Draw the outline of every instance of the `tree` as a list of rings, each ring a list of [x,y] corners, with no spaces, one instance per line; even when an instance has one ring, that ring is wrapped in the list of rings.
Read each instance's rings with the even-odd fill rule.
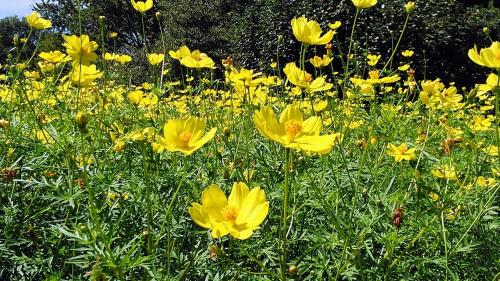
[[[27,24],[16,16],[13,17],[7,17],[0,20],[0,63],[5,63],[9,54],[13,55],[17,53],[14,51],[16,51],[14,43],[14,37],[22,38],[26,38],[29,33],[29,28]],[[28,53],[31,48],[26,48],[23,54]],[[32,47],[31,41],[30,44],[27,44],[28,47]],[[21,47],[21,42],[16,45]]]

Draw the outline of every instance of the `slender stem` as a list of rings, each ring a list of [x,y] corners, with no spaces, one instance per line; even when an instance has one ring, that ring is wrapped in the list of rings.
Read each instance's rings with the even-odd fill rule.
[[[402,39],[403,35],[404,34],[407,27],[410,16],[410,13],[407,13],[407,16],[404,25],[397,42],[395,47],[394,47],[390,57],[387,61],[383,68],[381,72],[383,72],[389,65],[392,61],[396,52],[398,49]]]
[[[356,12],[352,27],[351,32],[349,43],[349,46],[346,61],[347,59],[345,71],[345,75],[346,77],[349,71],[349,62],[350,62],[349,58],[351,54],[353,42],[357,20],[361,9],[357,9]],[[345,76],[344,78],[346,78]]]
[[[497,152],[499,148],[500,150],[500,145],[499,122],[499,116],[500,108],[499,104],[500,94],[500,69],[498,69],[497,74],[497,88],[495,92],[495,122],[496,142]],[[500,155],[497,156],[498,162],[500,165]]]
[[[286,160],[285,161],[285,182],[283,194],[283,215],[282,219],[283,223],[282,230],[282,245],[281,268],[281,276],[283,281],[287,280],[286,274],[287,270],[286,266],[287,264],[287,234],[288,224],[287,220],[288,214],[288,208],[290,180],[290,156],[291,152],[289,148],[286,148],[285,153]]]

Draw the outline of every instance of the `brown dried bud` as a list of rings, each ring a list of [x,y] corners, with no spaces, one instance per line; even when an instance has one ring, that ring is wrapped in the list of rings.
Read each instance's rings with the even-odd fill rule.
[[[395,208],[393,212],[392,221],[393,225],[399,230],[400,226],[403,221],[403,209],[400,207],[396,208]]]
[[[7,129],[9,126],[10,125],[9,121],[4,119],[0,119],[0,128]]]
[[[226,57],[228,58],[222,60],[222,63],[225,68],[227,68],[232,67],[234,62],[233,61],[232,57],[230,56]]]
[[[4,182],[12,182],[15,177],[16,177],[17,173],[17,171],[13,168],[5,168],[1,170],[0,171],[0,175],[2,178]]]
[[[464,139],[461,137],[457,137],[455,138],[448,138],[444,140],[441,144],[441,146],[443,150],[446,155],[450,155],[451,153],[452,147],[453,149],[454,144],[462,142]]]
[[[361,149],[363,149],[367,147],[367,143],[366,140],[362,139],[360,139],[356,141],[357,146]]]
[[[210,245],[208,248],[209,254],[209,258],[213,261],[217,260],[219,254],[220,254],[222,250],[216,245]]]
[[[74,183],[78,185],[79,187],[83,189],[84,187],[85,189],[85,182],[83,178],[79,178],[79,179],[74,180]]]

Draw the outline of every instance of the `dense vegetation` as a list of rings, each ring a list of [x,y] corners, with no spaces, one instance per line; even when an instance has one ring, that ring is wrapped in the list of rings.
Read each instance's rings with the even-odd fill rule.
[[[0,21],[1,38],[0,98],[0,280],[498,280],[500,273],[499,205],[500,147],[499,121],[500,69],[499,17],[493,2],[440,1],[412,2],[372,0],[332,1],[151,1],[67,1],[43,0],[27,19],[9,18]]]

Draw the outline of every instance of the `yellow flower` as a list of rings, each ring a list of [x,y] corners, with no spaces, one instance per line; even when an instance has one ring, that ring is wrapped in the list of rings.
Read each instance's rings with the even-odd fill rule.
[[[487,179],[483,176],[479,176],[476,181],[477,185],[479,185],[481,187],[490,187],[495,185],[496,183],[496,182],[495,178],[489,178]]]
[[[90,41],[89,36],[87,35],[78,36],[74,35],[70,36],[63,35],[64,41],[63,45],[66,49],[67,54],[71,56],[72,60],[76,63],[81,62],[81,64],[89,64],[89,62],[96,60],[98,56],[94,51],[98,48],[98,44],[94,41]]]
[[[181,46],[177,51],[169,51],[169,54],[172,58],[180,61],[183,57],[186,57],[191,55],[191,52],[188,47],[184,45],[185,46]]]
[[[322,127],[322,122],[321,118],[315,116],[311,117],[304,121],[302,113],[297,105],[290,105],[281,113],[279,121],[278,121],[273,111],[270,107],[265,107],[254,113],[253,118],[254,123],[257,129],[261,134],[269,139],[277,142],[288,148],[298,149],[309,152],[324,154],[328,153],[332,148],[335,141],[335,135],[320,135]]]
[[[376,0],[351,0],[355,7],[359,9],[365,9],[370,8],[375,5],[376,5],[378,1]]]
[[[408,70],[410,67],[410,65],[409,64],[405,64],[403,65],[398,67],[399,72],[400,71],[404,71],[403,72]]]
[[[324,45],[330,42],[334,36],[334,32],[331,30],[326,33],[322,36],[321,35],[322,31],[320,26],[317,22],[312,20],[310,21],[304,16],[298,18],[293,18],[291,22],[292,28],[293,33],[297,40],[301,42],[306,45]]]
[[[30,27],[40,30],[45,29],[52,27],[51,21],[43,18],[41,16],[38,12],[33,12],[33,13],[26,17],[26,19]]]
[[[74,64],[72,70],[69,75],[72,83],[77,86],[83,87],[87,87],[91,85],[95,80],[101,77],[102,77],[103,73],[97,70],[96,65],[92,65],[88,66],[86,65]]]
[[[211,68],[211,69],[215,68],[215,64],[214,62],[207,54],[203,53],[199,50],[195,50],[188,55],[181,58],[180,61],[181,64],[189,68],[194,68],[198,69],[207,68]]]
[[[152,8],[153,4],[153,2],[152,0],[140,1],[131,0],[131,5],[132,3],[133,8],[141,13],[144,13]]]
[[[334,22],[336,23],[329,23],[328,26],[330,29],[334,30],[338,29],[341,25],[341,22],[339,21]]]
[[[333,59],[330,57],[326,55],[323,55],[323,57],[315,56],[308,61],[315,67],[318,68],[322,68],[327,66],[331,63]]]
[[[366,79],[354,78],[350,78],[351,82],[357,85],[368,83],[369,84],[385,84],[392,83],[396,82],[400,80],[400,78],[397,74],[391,76],[380,78],[380,74],[378,70],[373,70],[369,72],[369,78],[365,80]]]
[[[408,161],[416,159],[415,150],[415,148],[413,148],[409,149],[405,143],[404,143],[399,146],[396,146],[392,144],[388,144],[387,148],[388,148],[387,154],[394,157],[396,162],[400,162],[404,160]]]
[[[269,211],[269,203],[266,199],[265,193],[260,187],[256,187],[249,190],[248,186],[242,182],[232,184],[234,185],[228,199],[219,186],[212,184],[202,192],[202,204],[193,203],[189,210],[189,214],[195,223],[204,228],[211,229],[211,234],[213,238],[219,238],[229,234],[235,238],[240,239],[248,239],[264,220],[267,216]]]
[[[486,116],[480,115],[479,116],[475,116],[474,115],[473,120],[469,126],[471,130],[476,132],[483,131],[487,131],[491,130],[491,126],[493,121],[494,121],[494,117],[492,116],[484,117]]]
[[[500,147],[493,145],[489,145],[488,147],[483,149],[484,152],[490,156],[499,156]]]
[[[59,51],[52,51],[50,52],[41,52],[38,56],[47,62],[55,64],[63,62],[66,62],[72,59],[65,54]]]
[[[405,5],[405,10],[408,14],[414,11],[415,7],[415,2],[411,1],[406,4]]]
[[[405,57],[412,57],[414,55],[414,51],[410,50],[405,50],[401,52],[402,56]]]
[[[378,55],[368,54],[367,57],[368,62],[366,63],[371,66],[375,66],[377,64],[381,57],[381,55]]]
[[[284,69],[284,73],[285,73],[289,81],[296,86],[297,86],[304,90],[308,93],[312,93],[320,91],[325,91],[329,90],[334,86],[326,81],[324,77],[319,77],[313,80],[312,75],[304,71],[299,68],[293,62],[287,64]]]
[[[154,54],[147,54],[147,58],[150,64],[153,65],[157,65],[163,62],[164,58],[164,54],[158,54],[152,53]]]
[[[482,48],[478,54],[476,46],[468,51],[468,55],[470,59],[474,62],[479,65],[484,66],[489,68],[500,69],[500,42],[495,41],[489,48]]]
[[[449,180],[457,180],[457,176],[455,171],[455,167],[447,165],[440,165],[442,166],[438,166],[434,169],[431,172],[432,175],[437,178],[441,178]]]
[[[216,128],[212,128],[209,132],[203,135],[205,128],[205,122],[202,118],[190,117],[186,119],[174,119],[167,122],[164,127],[164,137],[158,137],[157,150],[159,152],[166,150],[173,152],[178,151],[188,156],[203,146],[204,144],[213,139],[217,130]]]

